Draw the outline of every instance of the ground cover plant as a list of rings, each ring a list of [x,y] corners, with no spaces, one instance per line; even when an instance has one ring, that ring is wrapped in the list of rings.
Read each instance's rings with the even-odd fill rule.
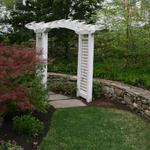
[[[19,134],[25,134],[33,136],[36,136],[43,130],[44,126],[43,122],[42,122],[38,119],[30,114],[30,115],[15,116],[13,119],[13,127],[15,132]]]
[[[23,148],[22,147],[17,145],[15,141],[11,142],[10,141],[6,142],[4,141],[0,141],[0,150],[22,150]]]
[[[51,117],[53,113],[56,110],[52,107],[48,107],[50,108],[47,111],[47,113],[38,112],[36,111],[32,113],[32,117],[36,118],[37,121],[37,119],[44,124],[44,128],[43,128],[42,132],[38,133],[38,135],[36,134],[32,135],[26,134],[28,131],[22,131],[24,132],[21,134],[19,134],[14,131],[13,121],[12,120],[12,116],[9,114],[7,114],[4,118],[3,124],[0,129],[0,146],[4,147],[4,144],[5,142],[7,147],[11,147],[10,144],[6,144],[8,143],[6,142],[11,143],[12,147],[15,147],[15,145],[21,146],[23,149],[24,150],[37,150],[37,146],[41,143],[43,139],[46,135],[50,127],[51,121]],[[35,132],[35,129],[30,127],[38,126],[36,124],[32,125],[30,121],[30,124],[28,124],[26,123],[18,127],[21,128],[22,128],[22,126],[26,128],[25,126],[29,127],[29,130],[31,129],[32,131],[34,130]],[[26,112],[27,113],[18,114],[16,114],[20,116],[27,115],[31,115],[31,111],[30,113]],[[3,149],[6,150],[8,149]],[[16,150],[18,149],[13,149]],[[9,148],[8,150],[10,150]]]
[[[115,109],[106,108],[90,107],[85,108],[78,108],[60,109],[55,112],[52,119],[52,123],[51,128],[48,133],[47,136],[42,143],[38,148],[38,150],[44,150],[51,149],[56,150],[63,149],[68,150],[72,149],[83,150],[105,150],[109,149],[114,150],[137,150],[141,149],[144,150],[148,150],[150,146],[149,140],[150,136],[150,125],[137,116],[129,112],[121,110]]]
[[[49,77],[48,86],[48,88],[49,90],[54,92],[57,93],[70,96],[75,97],[76,97],[77,91],[77,82],[73,80],[68,80],[64,78],[53,77]],[[93,88],[93,100],[99,99],[103,97],[102,90],[101,82],[100,84],[98,81],[94,81]]]

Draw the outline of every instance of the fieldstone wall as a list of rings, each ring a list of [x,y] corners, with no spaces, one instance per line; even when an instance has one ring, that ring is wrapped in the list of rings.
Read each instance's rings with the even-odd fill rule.
[[[100,81],[102,84],[103,92],[105,96],[111,99],[117,100],[118,102],[123,104],[127,106],[131,109],[137,113],[141,114],[141,115],[149,120],[150,120],[150,91],[142,89],[143,88],[138,88],[133,86],[127,85],[119,82],[106,80],[100,79]]]
[[[138,113],[149,120],[150,120],[150,91],[139,88],[122,83],[114,81],[107,80],[101,79],[97,78],[99,79],[94,79],[94,81],[100,82],[102,86],[103,92],[103,93],[107,98],[108,99],[113,99],[129,107],[129,108],[137,113]],[[77,77],[76,76],[61,74],[53,73],[49,73],[49,76],[57,77],[66,78],[66,80],[71,80],[76,81],[77,79]]]

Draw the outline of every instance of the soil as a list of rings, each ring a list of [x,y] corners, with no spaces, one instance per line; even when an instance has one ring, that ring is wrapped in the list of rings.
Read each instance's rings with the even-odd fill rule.
[[[46,135],[49,129],[51,122],[52,115],[55,110],[55,108],[51,106],[49,107],[51,108],[49,108],[47,113],[34,112],[34,116],[35,116],[44,123],[44,129],[41,134],[40,134],[36,137],[30,137],[26,135],[18,135],[13,131],[12,118],[11,120],[12,116],[7,116],[5,117],[2,127],[0,129],[0,140],[11,141],[15,141],[17,145],[19,145],[23,148],[25,149],[23,150],[36,150],[38,145],[42,142],[43,139]]]

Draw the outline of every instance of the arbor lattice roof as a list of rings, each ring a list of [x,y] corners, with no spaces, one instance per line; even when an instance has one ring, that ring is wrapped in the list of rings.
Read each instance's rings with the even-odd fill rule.
[[[70,19],[66,20],[62,19],[64,20],[60,20],[44,23],[46,22],[42,22],[36,23],[38,22],[32,22],[28,24],[26,24],[26,27],[29,29],[34,30],[34,32],[47,32],[52,29],[57,28],[66,28],[74,31],[78,34],[86,34],[93,33],[97,30],[101,30],[100,29],[97,25],[86,24],[85,22],[82,22],[78,20],[72,20]]]

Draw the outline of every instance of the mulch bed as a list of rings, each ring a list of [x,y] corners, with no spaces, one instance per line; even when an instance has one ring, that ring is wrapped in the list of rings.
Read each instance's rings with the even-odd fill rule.
[[[3,125],[0,129],[0,140],[10,141],[14,141],[23,148],[25,149],[23,150],[36,150],[38,145],[42,142],[43,139],[46,135],[49,129],[51,121],[52,115],[55,110],[55,108],[51,106],[49,107],[51,108],[49,108],[47,113],[34,112],[34,116],[35,116],[44,123],[45,128],[44,128],[43,132],[36,137],[30,137],[26,135],[18,135],[13,131],[13,127],[12,123],[11,118],[10,116],[6,116],[5,119],[4,123],[3,121]]]

